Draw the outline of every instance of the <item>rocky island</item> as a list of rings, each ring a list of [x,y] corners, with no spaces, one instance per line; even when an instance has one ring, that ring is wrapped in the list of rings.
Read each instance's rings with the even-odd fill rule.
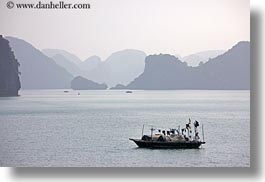
[[[14,55],[9,45],[9,44],[8,40],[4,39],[2,35],[0,35],[0,97],[7,96],[18,96],[18,91],[21,87],[19,77],[19,69],[18,71],[19,64]]]
[[[105,84],[100,84],[87,79],[80,76],[78,76],[74,78],[71,83],[71,88],[74,90],[103,90],[107,89],[107,85]]]

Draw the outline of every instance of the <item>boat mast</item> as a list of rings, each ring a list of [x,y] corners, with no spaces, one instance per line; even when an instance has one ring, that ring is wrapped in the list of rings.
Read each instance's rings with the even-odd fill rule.
[[[202,125],[202,132],[203,138],[203,142],[205,142],[204,139],[204,134],[203,123]]]
[[[142,131],[142,138],[143,136],[144,130],[144,126],[143,124]]]
[[[153,129],[154,131],[153,125],[151,128],[151,141],[152,141]]]
[[[196,131],[195,122],[193,123],[194,129],[194,136],[193,140],[197,139],[196,138]]]

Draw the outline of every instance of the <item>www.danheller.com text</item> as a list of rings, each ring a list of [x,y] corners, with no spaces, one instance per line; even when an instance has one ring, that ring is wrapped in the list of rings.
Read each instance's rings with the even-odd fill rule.
[[[25,3],[26,2],[20,3],[22,2],[16,3],[18,2],[14,3],[13,1],[9,1],[6,3],[6,7],[9,9],[17,8],[18,9],[90,9],[91,7],[92,6],[88,3],[67,3],[63,1],[55,2],[52,1],[48,2],[44,2],[40,1],[37,3],[29,3],[31,2]]]

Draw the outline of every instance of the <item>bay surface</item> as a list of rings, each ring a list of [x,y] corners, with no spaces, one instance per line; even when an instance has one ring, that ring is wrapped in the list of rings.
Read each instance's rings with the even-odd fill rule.
[[[0,166],[59,166],[66,166],[73,167],[77,166],[100,167],[250,167],[250,91],[202,91],[198,90],[164,91],[133,91],[132,95],[119,90],[91,91],[70,91],[66,93],[61,90],[22,90],[19,97],[12,97],[0,98]],[[142,125],[145,124],[145,134],[149,134],[151,126],[158,128],[176,128],[180,125],[185,126],[189,119],[197,120],[204,125],[206,144],[200,149],[177,150],[141,149],[127,138],[140,138]]]

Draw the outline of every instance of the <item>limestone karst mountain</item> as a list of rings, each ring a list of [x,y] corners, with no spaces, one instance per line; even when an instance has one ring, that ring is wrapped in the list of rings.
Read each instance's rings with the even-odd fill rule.
[[[18,90],[20,89],[21,85],[20,86],[19,72],[18,67],[19,69],[19,63],[15,57],[13,51],[12,51],[10,46],[8,40],[4,39],[2,35],[0,35],[0,96],[18,96]]]
[[[16,57],[20,64],[21,80],[21,85],[23,89],[53,89],[66,88],[70,88],[70,84],[73,76],[63,68],[58,65],[50,58],[45,55],[39,50],[29,43],[21,39],[13,37],[6,37],[10,43],[10,45]]]
[[[215,58],[209,60],[208,62],[197,67],[190,67],[184,62],[182,62],[177,58],[171,55],[159,54],[161,55],[152,55],[147,57],[145,61],[145,69],[143,73],[133,81],[127,85],[127,88],[132,89],[159,89],[229,89],[250,89],[250,43],[241,41],[229,50],[223,54]]]

